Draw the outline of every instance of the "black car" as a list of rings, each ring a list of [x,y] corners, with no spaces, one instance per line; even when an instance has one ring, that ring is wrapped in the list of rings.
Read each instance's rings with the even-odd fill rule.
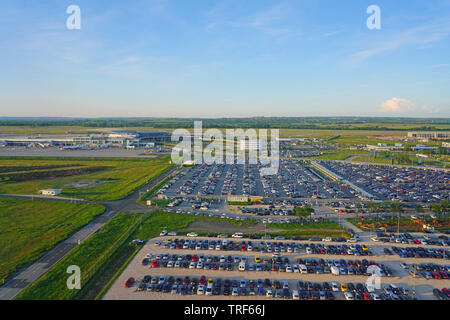
[[[282,297],[285,299],[290,299],[291,297],[291,293],[289,289],[288,288],[284,288],[282,293]]]
[[[436,289],[433,289],[433,294],[437,299],[442,300],[448,300],[447,296],[442,292],[438,289],[434,288]]]

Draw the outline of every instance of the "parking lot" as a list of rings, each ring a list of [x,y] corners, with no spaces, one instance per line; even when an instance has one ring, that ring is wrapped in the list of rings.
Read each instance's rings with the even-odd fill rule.
[[[436,264],[436,258],[406,258],[399,259],[393,255],[385,255],[382,250],[387,247],[379,243],[372,243],[373,256],[336,255],[307,250],[314,247],[312,242],[285,241],[281,242],[251,242],[255,247],[259,245],[259,251],[248,250],[248,238],[235,242],[239,249],[245,240],[246,250],[227,251],[225,247],[217,246],[217,238],[206,238],[190,239],[185,237],[176,238],[159,237],[148,242],[128,266],[106,294],[103,299],[267,299],[343,300],[414,299],[412,292],[414,288],[418,299],[434,299],[432,292],[434,288],[448,287],[448,280],[434,278],[412,277],[408,271],[420,261],[422,270],[438,265],[447,268],[445,264]],[[366,268],[377,265],[382,270],[381,289],[367,288],[366,284],[369,274]],[[275,251],[260,250],[262,246],[268,247],[279,248]],[[134,278],[135,282],[126,288],[125,284],[129,278]],[[205,283],[204,287],[200,287],[201,277]],[[241,280],[245,278],[245,286],[241,286]],[[164,274],[164,281],[160,284],[160,278]],[[208,290],[208,281],[211,277],[210,285]],[[332,242],[326,246],[336,245]]]
[[[450,199],[448,190],[450,182],[450,172],[447,170],[441,170],[396,166],[355,164],[342,162],[321,161],[320,163],[329,170],[350,181],[375,196],[376,200],[396,200],[408,202],[417,202],[430,203]]]
[[[214,197],[231,195],[258,196],[269,198],[310,198],[333,199],[347,199],[356,198],[352,190],[343,187],[339,184],[325,176],[309,165],[304,165],[297,161],[281,160],[277,175],[260,177],[261,165],[224,164],[220,165],[200,165],[188,168],[184,173],[170,183],[160,193],[170,198],[181,196],[207,196]]]

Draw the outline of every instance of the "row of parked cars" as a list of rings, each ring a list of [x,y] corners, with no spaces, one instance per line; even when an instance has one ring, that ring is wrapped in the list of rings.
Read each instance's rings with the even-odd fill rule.
[[[448,288],[443,288],[440,290],[436,288],[434,289],[433,290],[433,295],[439,300],[450,300],[450,289]]]
[[[136,290],[140,291],[159,292],[186,295],[197,295],[216,296],[220,295],[229,296],[258,296],[270,298],[278,298],[298,300],[335,300],[341,293],[346,300],[408,300],[415,299],[408,290],[393,284],[384,286],[384,288],[377,293],[374,287],[370,285],[359,283],[315,282],[303,281],[299,281],[294,285],[290,284],[287,280],[275,280],[267,279],[248,280],[244,278],[238,279],[206,278],[204,275],[199,278],[186,276],[176,278],[172,276],[161,275],[155,276],[145,275],[137,284],[134,278],[129,278],[125,284],[125,287],[133,287],[136,283]]]
[[[387,248],[384,248],[384,253],[387,255],[397,254],[400,258],[426,258],[445,259],[449,259],[450,257],[448,250],[439,248],[435,248],[413,247],[400,247],[392,246],[391,249]]]
[[[423,263],[419,264],[412,264],[409,273],[412,277],[421,277],[427,279],[434,279],[438,280],[441,279],[448,280],[450,277],[450,265],[439,265],[432,263]]]
[[[165,247],[173,249],[207,250],[224,251],[231,251],[273,253],[298,253],[304,249],[307,254],[349,255],[362,256],[372,256],[373,253],[371,248],[363,244],[344,244],[328,245],[320,243],[315,243],[305,244],[294,242],[268,241],[237,241],[225,239],[223,240],[217,239],[197,239],[181,238],[170,240],[165,243]],[[162,242],[157,242],[158,245],[162,245]],[[327,239],[330,241],[333,239]]]
[[[305,249],[307,254],[316,254],[339,255],[345,255],[366,256],[373,256],[373,252],[371,248],[363,244],[352,244],[332,245],[316,244],[312,243],[308,245],[307,244]]]
[[[271,258],[264,258],[256,256],[251,260],[247,257],[226,255],[217,256],[201,254],[197,255],[181,255],[165,253],[154,255],[149,252],[142,261],[142,265],[146,266],[149,265],[153,268],[161,267],[174,268],[183,268],[209,270],[230,271],[237,270],[241,271],[260,272],[266,271],[307,274],[359,275],[364,275],[369,276],[373,273],[369,267],[379,267],[379,276],[392,276],[392,270],[383,264],[367,260],[321,259],[305,259],[301,258],[294,262],[287,257],[275,256]]]
[[[423,235],[422,237],[414,236],[408,233],[400,234],[399,235],[395,234],[389,234],[378,232],[376,237],[373,237],[371,240],[375,242],[396,243],[422,245],[446,246],[450,246],[450,242],[447,236],[443,235],[439,237],[432,237],[428,235]]]

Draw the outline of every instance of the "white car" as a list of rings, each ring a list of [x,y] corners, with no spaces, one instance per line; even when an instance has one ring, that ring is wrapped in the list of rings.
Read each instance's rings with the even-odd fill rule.
[[[300,300],[300,298],[298,290],[293,290],[292,295],[292,299],[295,300]]]
[[[345,299],[348,300],[354,300],[353,294],[349,292],[345,292],[344,295]]]
[[[163,230],[160,234],[160,236],[166,236],[167,234],[167,230]]]
[[[379,295],[375,293],[371,293],[372,299],[375,300],[381,300],[380,296]]]
[[[323,238],[322,241],[325,242],[331,242],[332,240],[332,238],[330,237],[325,237],[327,238]]]
[[[233,238],[243,238],[243,233],[237,232],[233,234],[232,237]]]
[[[146,258],[151,259],[153,257],[152,253],[148,253],[146,256]]]
[[[205,286],[203,285],[199,285],[198,289],[197,290],[197,295],[204,295],[205,293]]]
[[[189,237],[198,237],[198,234],[194,232],[191,232],[186,235]]]
[[[371,241],[375,242],[379,242],[380,241],[377,237],[373,237],[372,236]]]
[[[340,288],[337,282],[333,282],[331,283],[332,291],[335,292],[340,292]]]
[[[169,236],[177,236],[177,232],[170,232],[166,234]]]

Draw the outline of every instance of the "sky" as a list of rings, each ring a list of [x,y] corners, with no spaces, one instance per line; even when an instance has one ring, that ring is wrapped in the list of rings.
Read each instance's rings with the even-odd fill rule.
[[[269,0],[110,0],[106,1],[92,0],[1,0],[0,8],[0,116],[107,117],[200,117],[309,116],[450,117],[450,0]],[[380,7],[381,29],[369,29],[367,8],[372,4]],[[66,11],[71,4],[80,7],[80,29],[69,30],[66,23],[71,14]]]

